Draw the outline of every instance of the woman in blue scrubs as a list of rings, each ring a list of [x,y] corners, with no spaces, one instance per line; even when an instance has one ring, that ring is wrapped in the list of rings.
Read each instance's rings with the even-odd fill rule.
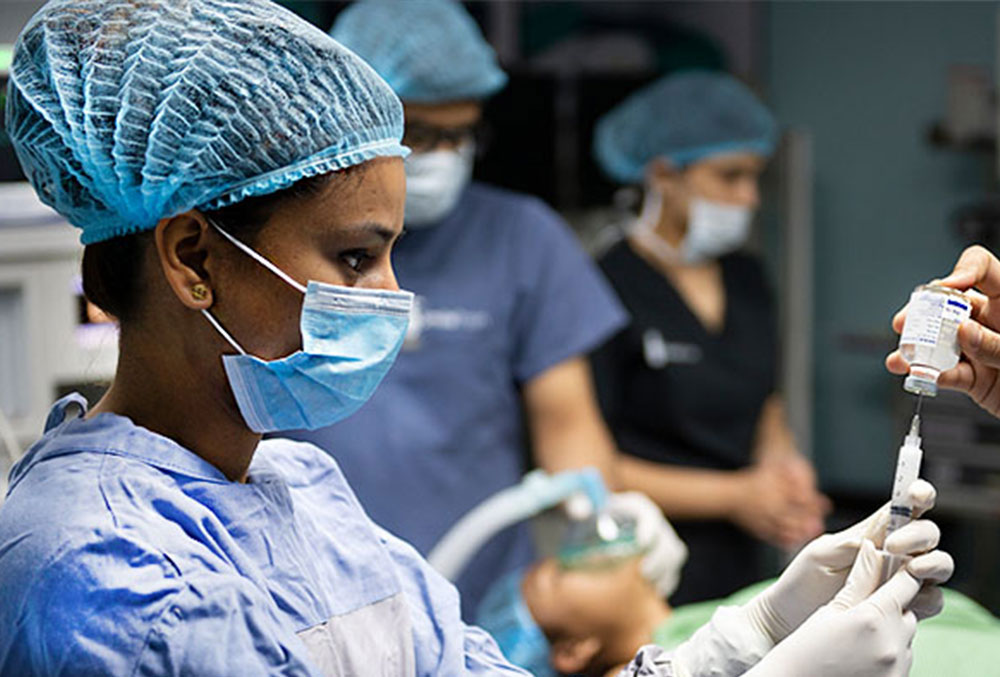
[[[458,594],[411,547],[369,521],[333,459],[308,444],[260,438],[277,429],[324,426],[351,413],[370,395],[403,342],[412,295],[398,289],[388,257],[403,224],[402,106],[389,88],[359,59],[326,35],[266,0],[149,0],[139,3],[104,0],[66,0],[48,3],[22,31],[11,70],[7,126],[23,166],[40,197],[83,232],[85,294],[121,323],[119,368],[109,392],[91,409],[75,394],[54,405],[44,436],[15,467],[0,518],[0,675],[313,675],[524,674],[507,664],[488,635],[461,623]]]

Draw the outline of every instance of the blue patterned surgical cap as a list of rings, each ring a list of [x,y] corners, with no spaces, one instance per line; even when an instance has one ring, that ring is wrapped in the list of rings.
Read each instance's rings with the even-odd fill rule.
[[[360,58],[292,13],[267,0],[51,0],[32,18],[18,39],[11,68],[7,109],[7,129],[26,174],[41,199],[82,230],[81,241],[87,244],[154,227],[159,220],[193,208],[214,209],[286,188],[300,179],[350,167],[379,156],[404,156],[402,106],[392,91]]]
[[[595,130],[594,156],[602,170],[611,178],[622,183],[641,183],[647,163],[657,157],[667,158],[677,167],[683,167],[711,155],[735,152],[752,152],[767,156],[773,153],[777,136],[777,127],[773,116],[748,88],[731,76],[719,72],[691,71],[666,76],[631,95],[599,120]]]
[[[483,37],[474,20],[460,4],[451,0],[361,0],[352,4],[339,15],[330,32],[332,36],[366,60],[389,84],[403,101],[430,103],[483,99],[495,94],[507,83],[507,77],[498,65],[495,52]]]

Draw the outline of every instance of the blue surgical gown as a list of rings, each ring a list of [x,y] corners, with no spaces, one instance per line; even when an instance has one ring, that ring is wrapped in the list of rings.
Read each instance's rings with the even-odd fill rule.
[[[376,526],[365,514],[335,462],[310,444],[281,440],[262,441],[253,459],[247,484],[228,481],[214,466],[172,441],[107,412],[88,419],[66,414],[69,403],[83,400],[71,395],[55,405],[45,435],[12,470],[8,496],[0,511],[0,675],[15,677],[39,675],[441,675],[526,674],[506,664],[490,636],[461,622],[456,590],[432,570],[410,546]]]
[[[349,419],[317,432],[296,432],[293,437],[313,442],[335,456],[374,521],[407,540],[426,555],[456,521],[490,495],[521,480],[529,457],[520,394],[521,386],[562,361],[588,353],[625,324],[627,318],[614,293],[561,218],[540,200],[474,182],[466,189],[453,212],[435,226],[408,231],[395,248],[393,262],[401,286],[418,294],[407,343],[372,399]],[[490,584],[505,573],[534,559],[528,528],[521,526],[497,536],[472,562],[457,582],[467,619]]]

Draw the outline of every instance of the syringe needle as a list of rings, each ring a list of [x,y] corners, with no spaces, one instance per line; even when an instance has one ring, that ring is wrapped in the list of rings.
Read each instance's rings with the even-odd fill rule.
[[[919,417],[921,410],[924,397],[923,394],[919,394],[917,398],[917,402],[915,408],[915,417]]]

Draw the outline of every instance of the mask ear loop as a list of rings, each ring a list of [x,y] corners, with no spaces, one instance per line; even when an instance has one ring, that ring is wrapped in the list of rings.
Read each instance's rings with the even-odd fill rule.
[[[211,219],[206,218],[207,222],[236,247],[276,275],[301,293],[305,294],[307,289],[292,278],[270,261],[228,233]],[[207,309],[202,309],[201,312],[217,331],[239,354],[246,356],[246,352],[238,343],[222,326]]]
[[[202,309],[201,312],[223,338],[241,355],[246,355],[246,352],[235,340],[221,325],[207,309]]]
[[[288,284],[303,294],[307,291],[306,287],[302,285],[269,260],[227,232],[223,229],[211,219],[206,218],[207,222],[211,225],[223,236],[236,247],[276,275]]]

